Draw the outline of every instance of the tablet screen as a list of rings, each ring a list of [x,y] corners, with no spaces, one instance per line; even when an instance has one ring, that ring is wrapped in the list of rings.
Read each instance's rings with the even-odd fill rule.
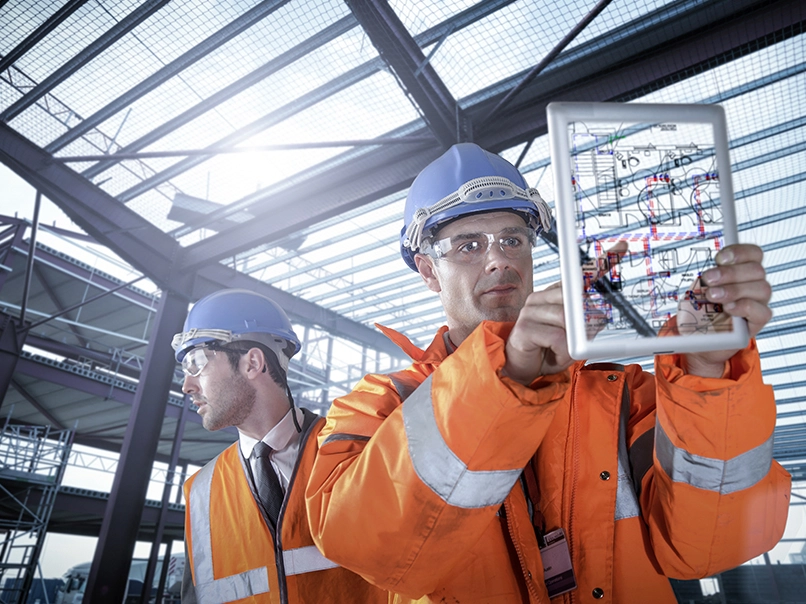
[[[724,129],[713,106],[668,105],[572,104],[550,104],[550,125],[557,194],[556,205],[561,254],[569,346],[576,359],[742,347],[746,334],[738,321],[723,313],[720,305],[707,301],[700,275],[715,264],[714,257],[721,248],[737,240]],[[567,287],[573,280],[578,287]]]

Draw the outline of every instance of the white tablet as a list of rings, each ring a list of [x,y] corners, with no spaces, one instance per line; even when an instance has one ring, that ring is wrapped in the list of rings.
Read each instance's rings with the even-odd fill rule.
[[[720,305],[707,301],[699,275],[715,265],[714,257],[720,249],[738,241],[725,118],[721,107],[714,105],[682,105],[599,103],[550,103],[547,112],[556,196],[555,204],[569,353],[576,359],[611,359],[658,354],[744,348],[748,341],[746,322],[723,313]]]

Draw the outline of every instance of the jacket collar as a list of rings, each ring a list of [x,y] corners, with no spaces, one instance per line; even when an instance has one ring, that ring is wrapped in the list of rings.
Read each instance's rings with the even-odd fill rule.
[[[441,362],[452,352],[446,346],[448,327],[444,325],[440,328],[429,346],[424,351],[415,345],[404,335],[392,329],[376,323],[375,326],[406,353],[413,361],[423,363]]]

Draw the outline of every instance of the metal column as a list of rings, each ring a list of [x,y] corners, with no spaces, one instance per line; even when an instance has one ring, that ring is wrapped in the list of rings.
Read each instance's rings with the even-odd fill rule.
[[[159,547],[163,540],[164,528],[174,479],[177,474],[176,469],[180,453],[181,445],[184,435],[186,420],[189,413],[191,397],[185,395],[183,409],[178,419],[171,453],[171,457],[166,475],[166,481],[163,491],[159,515],[145,576],[142,594],[140,600],[141,604],[148,604],[152,589],[154,574],[158,559]],[[168,542],[162,565],[159,589],[155,601],[161,602],[166,572],[170,562],[171,542]],[[182,491],[182,483],[177,483],[178,490]]]
[[[17,325],[16,320],[9,315],[0,311],[0,404],[1,406],[12,380],[13,376],[22,347],[25,335],[24,333],[20,334]]]
[[[154,459],[165,415],[167,402],[175,368],[175,362],[170,344],[172,335],[181,330],[188,308],[187,300],[171,292],[163,292],[145,360],[143,371],[136,391],[132,414],[124,439],[118,466],[95,552],[86,590],[88,601],[117,603],[122,602],[126,591],[129,571]]]

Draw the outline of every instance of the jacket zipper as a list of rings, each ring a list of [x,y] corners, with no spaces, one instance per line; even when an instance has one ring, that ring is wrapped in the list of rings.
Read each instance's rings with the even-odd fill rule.
[[[318,422],[315,417],[304,429],[303,433],[300,436],[300,440],[297,457],[291,477],[288,484],[285,497],[278,515],[277,521],[275,541],[275,560],[278,573],[279,595],[281,604],[288,604],[288,591],[284,566],[282,539],[282,533],[281,529],[288,498],[294,485],[297,474],[302,457],[313,426]],[[303,425],[307,419],[303,411]],[[268,523],[271,532],[271,525]]]
[[[572,395],[570,403],[571,411],[571,419],[573,434],[573,445],[572,449],[573,463],[570,500],[569,507],[568,542],[569,552],[573,568],[574,555],[573,538],[574,512],[574,507],[577,482],[579,458],[578,449],[579,437],[579,431],[578,410],[575,403],[576,398],[579,375],[577,374],[574,379]],[[575,595],[577,590],[569,591],[569,601],[572,604],[576,601]]]
[[[508,528],[511,540],[516,551],[525,582],[530,595],[534,602],[539,602],[539,597],[534,587],[531,573],[526,567],[520,543],[518,531],[516,531],[514,515],[511,503],[508,496],[504,502],[505,514]]]

